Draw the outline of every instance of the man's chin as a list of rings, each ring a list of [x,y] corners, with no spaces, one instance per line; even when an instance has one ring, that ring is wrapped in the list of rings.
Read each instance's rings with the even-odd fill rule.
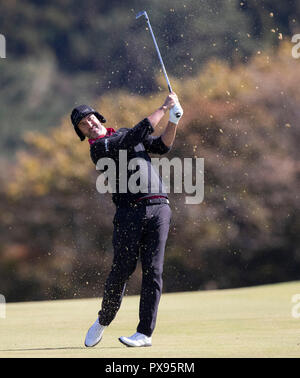
[[[96,139],[102,135],[99,133],[100,134],[96,133],[95,133],[89,136],[91,137],[88,138],[92,139]]]

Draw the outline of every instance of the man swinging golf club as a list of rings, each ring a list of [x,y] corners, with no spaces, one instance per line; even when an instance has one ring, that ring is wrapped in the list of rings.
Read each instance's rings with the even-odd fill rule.
[[[98,314],[98,318],[88,331],[85,340],[85,347],[93,347],[99,343],[105,329],[115,317],[120,307],[127,281],[134,271],[140,255],[142,267],[142,286],[140,299],[139,316],[140,320],[137,328],[137,332],[130,337],[119,337],[120,342],[130,347],[143,347],[152,345],[151,337],[155,327],[159,302],[162,291],[162,276],[165,247],[169,230],[171,215],[168,198],[159,175],[152,169],[151,160],[148,153],[161,154],[167,153],[171,148],[175,138],[178,123],[183,113],[176,94],[172,92],[167,97],[162,106],[132,128],[123,128],[116,130],[104,127],[105,118],[91,107],[85,105],[81,105],[72,110],[71,119],[76,132],[82,141],[87,137],[90,145],[91,158],[96,165],[100,158],[111,158],[119,165],[119,150],[126,150],[128,161],[134,158],[142,159],[145,164],[140,165],[140,180],[145,180],[148,190],[136,193],[119,191],[118,187],[120,171],[116,177],[117,191],[111,195],[116,208],[114,219],[113,241],[114,255],[110,273],[106,281],[101,309]],[[165,114],[169,109],[169,121],[163,133],[159,137],[151,135]],[[134,172],[126,165],[128,182]],[[159,189],[154,193],[150,189],[154,187]]]

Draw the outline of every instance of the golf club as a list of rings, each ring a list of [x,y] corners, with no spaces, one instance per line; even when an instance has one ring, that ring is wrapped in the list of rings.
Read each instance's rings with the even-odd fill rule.
[[[171,84],[170,84],[166,70],[160,53],[159,48],[156,41],[152,28],[150,23],[149,18],[146,11],[141,11],[136,15],[136,19],[140,18],[141,16],[145,16],[147,22],[149,27],[150,32],[152,36],[155,47],[161,64],[162,69],[166,79],[168,87],[170,94],[172,91]],[[175,114],[178,119],[181,115],[181,114],[179,111],[175,113]]]

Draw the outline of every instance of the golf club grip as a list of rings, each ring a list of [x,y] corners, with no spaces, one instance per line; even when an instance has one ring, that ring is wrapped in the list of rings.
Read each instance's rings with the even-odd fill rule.
[[[181,117],[181,112],[179,111],[178,110],[175,114],[176,117],[179,118]],[[170,94],[172,91],[172,89],[170,84],[168,82],[168,87]]]

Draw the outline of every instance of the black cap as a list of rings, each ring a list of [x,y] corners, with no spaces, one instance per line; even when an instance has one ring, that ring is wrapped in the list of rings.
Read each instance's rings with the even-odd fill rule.
[[[105,124],[106,120],[101,114],[96,111],[91,107],[86,105],[79,105],[78,107],[74,108],[71,114],[71,120],[74,127],[75,131],[81,140],[82,142],[85,138],[85,137],[82,133],[78,127],[79,122],[85,117],[90,114],[94,114],[100,121],[100,122]]]

